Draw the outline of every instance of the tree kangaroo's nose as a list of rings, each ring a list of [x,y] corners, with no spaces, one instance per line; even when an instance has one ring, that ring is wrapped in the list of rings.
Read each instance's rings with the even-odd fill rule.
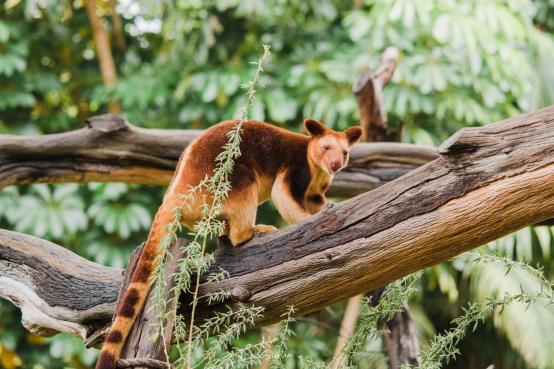
[[[330,166],[333,171],[337,171],[341,168],[342,164],[342,160],[338,159],[340,160],[331,160]]]

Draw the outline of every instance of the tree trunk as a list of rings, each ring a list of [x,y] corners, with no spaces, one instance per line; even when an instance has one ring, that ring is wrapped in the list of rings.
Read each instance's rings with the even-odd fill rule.
[[[109,0],[109,5],[110,7],[113,26],[113,33],[114,45],[118,48],[122,50],[126,50],[126,46],[121,19],[119,15],[116,10],[117,0]]]
[[[97,52],[100,69],[104,84],[109,87],[115,85],[117,81],[117,76],[113,58],[111,51],[108,35],[106,31],[103,27],[101,21],[96,12],[96,0],[85,0],[88,17],[92,27],[94,41],[96,45]],[[112,114],[121,114],[121,109],[118,101],[113,101],[109,103],[109,112]]]
[[[371,142],[402,141],[403,123],[397,130],[389,133],[385,109],[382,98],[382,90],[392,78],[399,55],[399,49],[390,46],[381,57],[382,62],[374,75],[368,68],[364,69],[355,83],[353,89],[358,104],[365,141]],[[413,323],[410,319],[408,304],[404,302],[404,313],[396,314],[390,322],[382,320],[378,322],[381,328],[386,327],[389,332],[383,339],[384,345],[387,350],[391,369],[399,369],[400,364],[410,364],[416,366],[420,363],[416,356],[419,352],[419,347]],[[365,294],[373,297],[372,301],[375,305],[379,303],[384,287]],[[340,341],[337,345],[336,352],[339,352],[342,346],[339,348]],[[345,316],[345,321],[353,319]],[[404,329],[409,326],[413,329]],[[358,318],[356,313],[355,323]]]
[[[335,350],[334,357],[337,357],[344,348],[347,339],[353,335],[355,331],[355,327],[359,314],[359,310],[361,306],[362,300],[362,295],[358,295],[349,299],[346,311],[343,318]],[[332,361],[332,368],[335,369],[345,362],[348,356],[344,355],[341,361]]]
[[[281,323],[279,322],[278,322],[262,328],[262,336],[264,341],[266,342],[271,341],[276,338],[277,334],[278,334],[281,327]],[[262,360],[260,367],[260,369],[270,369],[271,359],[271,357],[267,357]],[[273,348],[272,346],[271,351]]]
[[[388,353],[390,368],[400,368],[400,364],[408,364],[414,367],[418,367],[421,363],[421,359],[416,357],[419,353],[419,344],[417,338],[415,326],[411,319],[408,304],[404,300],[403,307],[404,312],[395,314],[391,320],[387,321],[382,320],[378,321],[378,326],[379,330],[383,330],[385,326],[390,333],[384,335],[383,340],[384,345]],[[366,294],[372,296],[371,304],[374,308],[379,302],[383,292],[385,291],[385,287],[381,287]]]
[[[364,69],[353,86],[353,91],[355,95],[360,115],[361,125],[364,131],[363,140],[366,142],[400,142],[402,133],[402,124],[396,132],[388,132],[386,111],[385,111],[382,100],[382,90],[390,81],[396,67],[396,63],[399,56],[399,50],[393,46],[386,49],[381,58],[381,64],[374,74],[368,67]]]

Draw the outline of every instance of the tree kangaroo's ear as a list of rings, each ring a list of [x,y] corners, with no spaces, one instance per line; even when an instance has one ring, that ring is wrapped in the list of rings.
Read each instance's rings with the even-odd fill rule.
[[[357,127],[353,127],[349,128],[345,131],[344,132],[346,136],[348,143],[349,146],[351,146],[355,144],[355,143],[359,141],[362,135],[363,131],[361,127],[355,126]]]
[[[321,123],[313,119],[309,118],[304,121],[304,126],[309,135],[314,138],[320,136],[324,134],[326,130],[326,127]]]

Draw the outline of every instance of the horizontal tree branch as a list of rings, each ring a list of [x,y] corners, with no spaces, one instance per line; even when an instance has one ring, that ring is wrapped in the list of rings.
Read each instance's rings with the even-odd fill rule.
[[[119,117],[109,114],[88,119],[88,123],[90,127],[71,132],[33,137],[25,137],[0,134],[0,189],[10,185],[20,185],[34,183],[54,183],[121,182],[167,186],[170,182],[179,158],[186,146],[204,131],[198,130],[173,130],[147,129],[136,127]],[[343,171],[338,173],[328,192],[329,197],[351,197],[368,191],[399,177],[412,170],[438,157],[435,148],[408,144],[381,143],[377,144],[358,144],[352,148],[349,166]]]
[[[201,296],[227,287],[232,290],[231,299],[222,304],[208,306],[205,301],[200,301],[195,320],[200,321],[210,316],[214,310],[237,309],[240,304],[265,306],[264,316],[257,326],[267,325],[278,321],[289,305],[293,305],[300,316],[376,288],[421,269],[434,265],[529,225],[548,219],[554,214],[554,106],[542,110],[483,127],[462,129],[439,148],[441,157],[378,189],[338,204],[328,204],[318,214],[274,232],[260,234],[244,245],[233,248],[225,238],[221,238],[211,269],[216,272],[220,267],[229,272],[230,277],[219,284],[200,285]],[[56,330],[82,337],[90,330],[90,325],[108,321],[113,311],[122,279],[120,271],[96,265],[46,241],[8,231],[0,231],[0,295],[13,301],[23,310],[23,319],[29,327],[44,326],[44,331],[35,327],[35,332],[52,334]],[[189,295],[182,295],[180,312],[189,316]]]

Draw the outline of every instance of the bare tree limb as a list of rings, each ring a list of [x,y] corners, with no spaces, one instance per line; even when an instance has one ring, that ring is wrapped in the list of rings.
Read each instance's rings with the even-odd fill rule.
[[[450,259],[461,253],[535,223],[551,218],[554,211],[554,106],[480,128],[464,128],[439,147],[441,157],[378,189],[338,204],[325,206],[320,213],[277,231],[259,235],[243,245],[234,247],[222,236],[211,267],[216,272],[221,267],[231,275],[218,285],[201,284],[200,296],[229,287],[233,292],[230,300],[221,305],[209,305],[201,298],[196,318],[198,322],[212,315],[214,310],[237,309],[240,304],[263,306],[266,311],[257,326],[265,326],[278,321],[288,305],[294,305],[300,316],[379,287],[416,271]],[[0,296],[12,300],[22,309],[24,322],[38,333],[45,333],[36,326],[48,328],[47,335],[60,331],[81,337],[86,336],[91,322],[109,321],[108,316],[113,313],[122,278],[119,271],[91,263],[46,241],[8,231],[0,231]],[[190,314],[189,295],[182,295],[180,311],[187,320]]]
[[[203,132],[199,130],[174,130],[146,129],[133,126],[120,117],[109,114],[87,119],[90,128],[64,133],[32,137],[0,135],[0,189],[10,185],[20,185],[34,183],[95,182],[121,182],[160,185],[169,185],[179,158],[186,146]],[[368,191],[397,178],[422,165],[438,157],[435,148],[407,144],[378,143],[355,145],[352,149],[349,165],[345,170],[337,174],[327,194],[331,197],[351,197]]]
[[[123,279],[122,270],[105,267],[87,260],[58,245],[34,237],[0,229],[0,297],[10,300],[22,310],[22,323],[28,330],[37,335],[49,337],[62,332],[84,339],[111,320],[114,313],[119,289]]]
[[[395,47],[390,47],[386,49],[381,58],[381,64],[374,74],[369,68],[365,68],[359,76],[353,87],[360,114],[361,125],[364,131],[363,141],[368,142],[401,142],[402,126],[395,132],[387,132],[387,119],[386,112],[383,107],[382,98],[382,90],[390,81],[396,67],[396,63],[399,56],[399,50]]]
[[[341,324],[340,331],[337,338],[337,343],[335,349],[334,357],[338,357],[344,349],[346,344],[347,339],[355,333],[355,329],[359,314],[359,310],[361,306],[362,302],[362,295],[358,295],[349,299],[345,313]],[[332,369],[336,369],[345,363],[347,356],[345,355],[340,361],[338,360],[332,362],[331,365]]]

